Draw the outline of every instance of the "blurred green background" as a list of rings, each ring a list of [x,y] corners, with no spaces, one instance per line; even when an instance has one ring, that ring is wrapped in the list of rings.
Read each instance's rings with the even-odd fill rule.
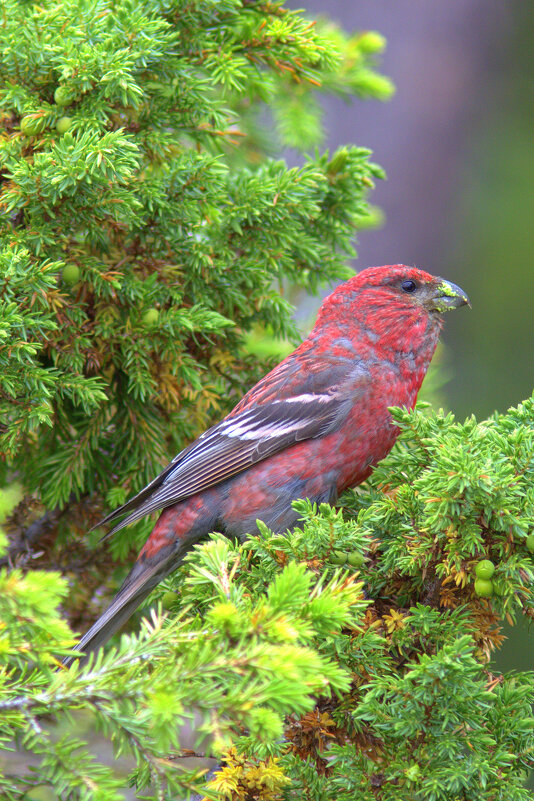
[[[377,264],[401,262],[412,264],[454,280],[468,292],[474,308],[447,318],[444,334],[446,370],[449,381],[439,392],[447,406],[461,418],[473,413],[479,418],[514,405],[532,393],[534,385],[534,47],[534,4],[518,0],[457,0],[453,3],[412,0],[359,0],[354,4],[338,0],[309,0],[305,5],[309,17],[322,14],[338,21],[346,30],[378,30],[389,42],[382,61],[382,71],[396,83],[397,91],[392,101],[348,104],[336,99],[325,99],[325,143],[331,148],[349,142],[373,148],[375,160],[387,170],[388,181],[379,184],[371,199],[386,213],[383,227],[363,233],[358,246],[357,269]],[[525,620],[506,629],[507,641],[494,660],[498,670],[532,669],[534,662],[534,637]]]

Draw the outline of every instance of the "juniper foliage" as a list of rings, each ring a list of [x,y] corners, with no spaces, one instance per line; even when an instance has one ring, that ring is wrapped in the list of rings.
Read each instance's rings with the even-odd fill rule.
[[[17,741],[42,758],[41,769],[24,777],[0,776],[0,786],[6,798],[20,798],[32,788],[51,787],[56,797],[120,799],[122,783],[113,770],[98,763],[78,738],[57,739],[40,716],[59,720],[80,710],[90,711],[103,734],[111,739],[118,754],[129,749],[138,761],[132,780],[152,797],[176,798],[198,789],[216,799],[406,799],[442,801],[470,798],[528,801],[532,796],[522,785],[531,766],[534,735],[532,674],[499,675],[493,672],[488,656],[500,643],[503,616],[534,615],[531,604],[534,453],[534,398],[516,408],[478,424],[472,418],[460,425],[449,415],[422,410],[393,412],[403,432],[400,442],[365,486],[347,494],[340,510],[298,501],[303,526],[284,538],[265,529],[240,546],[218,535],[189,554],[185,565],[157,591],[168,611],[147,617],[139,634],[128,636],[84,668],[54,669],[72,641],[55,605],[67,588],[64,579],[41,571],[4,573],[0,594],[0,613],[5,625],[0,654],[3,666],[0,700],[2,741]],[[181,769],[180,725],[192,714],[195,710],[199,740],[210,738],[204,752],[225,760],[224,767],[206,784],[197,769]],[[476,589],[476,567],[485,558],[495,564],[491,595],[482,598]]]

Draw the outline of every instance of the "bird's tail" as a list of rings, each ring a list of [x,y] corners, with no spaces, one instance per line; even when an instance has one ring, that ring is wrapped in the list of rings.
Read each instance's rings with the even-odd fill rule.
[[[81,639],[75,649],[81,652],[80,660],[82,664],[91,653],[97,650],[128,620],[135,610],[157,584],[178,566],[184,553],[178,553],[172,546],[168,546],[168,554],[164,554],[162,549],[158,554],[158,558],[152,562],[149,558],[140,557],[137,561],[110,605]],[[63,663],[68,666],[77,657],[67,657]]]

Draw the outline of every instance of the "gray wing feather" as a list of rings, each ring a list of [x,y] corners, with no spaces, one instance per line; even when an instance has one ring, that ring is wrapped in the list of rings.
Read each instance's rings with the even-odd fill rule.
[[[346,418],[357,396],[366,382],[360,379],[368,377],[361,371],[354,371],[351,380],[336,386],[331,386],[323,393],[304,393],[299,396],[263,403],[229,416],[206,432],[187,448],[176,456],[162,472],[136,496],[102,520],[99,526],[127,513],[125,518],[112,529],[107,536],[148,514],[159,509],[163,509],[229,479],[256,463],[302,440],[323,436],[339,427]]]

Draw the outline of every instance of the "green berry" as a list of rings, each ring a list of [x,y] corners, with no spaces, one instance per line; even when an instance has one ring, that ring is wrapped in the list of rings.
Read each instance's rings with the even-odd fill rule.
[[[59,106],[67,106],[72,102],[71,97],[71,93],[67,87],[63,85],[56,87],[54,95],[54,99],[55,103]]]
[[[27,136],[32,136],[41,132],[45,127],[45,121],[43,117],[44,116],[28,115],[21,119],[20,126],[22,132]]]
[[[175,603],[178,597],[177,593],[170,591],[166,591],[161,598],[161,602],[164,609],[168,609],[172,607]]]
[[[494,591],[493,582],[489,580],[478,578],[475,582],[474,586],[475,592],[478,596],[483,597],[491,597]]]
[[[70,128],[72,124],[72,118],[65,116],[56,121],[56,129],[58,133],[62,135],[67,132]]]
[[[70,286],[74,285],[79,280],[80,276],[80,269],[76,264],[70,263],[65,266],[62,272],[62,279],[64,283]]]
[[[487,580],[491,579],[495,571],[495,566],[491,560],[485,559],[477,563],[475,570],[476,577],[480,579]]]
[[[150,326],[154,325],[158,322],[159,318],[159,312],[157,309],[152,307],[145,312],[142,317],[142,321],[145,325]]]
[[[334,550],[330,556],[330,561],[335,564],[340,565],[344,565],[347,561],[347,554],[344,552],[338,550]]]
[[[534,552],[534,534],[530,534],[526,539],[526,545],[527,549],[531,552]]]
[[[347,559],[348,563],[353,567],[359,568],[366,562],[365,557],[358,551],[356,550],[349,553]]]

